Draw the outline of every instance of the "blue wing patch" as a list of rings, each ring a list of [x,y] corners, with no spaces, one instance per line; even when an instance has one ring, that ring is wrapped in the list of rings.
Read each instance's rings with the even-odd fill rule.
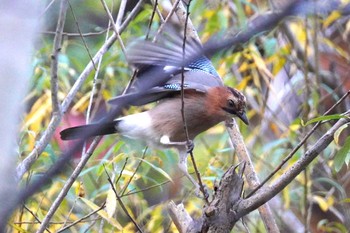
[[[163,86],[165,89],[174,90],[181,90],[181,83],[169,83],[171,84],[166,84]],[[184,88],[188,87],[188,84],[184,83]]]
[[[200,70],[208,73],[215,76],[219,76],[217,72],[213,66],[210,60],[204,56],[202,56],[202,57],[195,61],[189,64],[188,67],[193,70]]]

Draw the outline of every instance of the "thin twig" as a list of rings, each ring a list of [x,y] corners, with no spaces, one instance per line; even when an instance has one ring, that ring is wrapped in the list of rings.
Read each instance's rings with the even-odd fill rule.
[[[151,29],[152,24],[154,20],[155,13],[158,8],[158,0],[155,0],[155,1],[152,12],[151,17],[148,24],[147,31],[145,39],[146,41],[149,37],[149,36]],[[161,18],[162,20],[162,16],[160,16]]]
[[[60,123],[61,117],[54,115],[51,119],[48,125],[41,138],[36,142],[35,147],[30,153],[17,167],[17,180],[21,179],[25,173],[29,170],[31,166],[38,158],[44,150],[50,141],[53,134],[55,130]],[[81,86],[92,71],[93,67],[91,60],[90,62],[85,68],[69,92],[64,100],[61,105],[61,109],[62,113],[65,113],[70,105]],[[94,62],[97,62],[108,50],[111,46],[117,39],[117,35],[113,34],[102,46],[96,54],[93,59]],[[145,0],[140,0],[135,7],[128,17],[123,23],[119,30],[119,34],[124,31],[126,27],[136,15],[139,10],[140,10],[142,5]]]
[[[40,14],[40,18],[43,16],[52,5],[55,1],[56,0],[52,0],[45,8],[43,12]]]
[[[81,38],[85,48],[87,52],[91,62],[92,62],[94,69],[97,70],[96,66],[89,49],[84,37],[83,38],[82,34],[78,21],[76,17],[72,6],[69,1],[68,1],[70,9],[76,25],[77,27],[78,33],[80,34],[80,38]]]
[[[125,13],[126,8],[127,0],[122,0],[120,3],[119,9],[116,21],[115,23],[117,28],[120,27],[121,23]]]
[[[186,136],[187,144],[190,144],[190,140],[189,138],[187,122],[185,116],[185,107],[184,94],[185,96],[184,87],[184,76],[185,68],[186,67],[182,66],[181,79],[181,112],[184,130]],[[189,152],[191,159],[198,181],[200,190],[207,205],[209,205],[209,202],[208,197],[201,178],[198,168],[196,164],[194,156],[193,151]],[[186,54],[186,50],[187,28],[188,26],[192,28],[194,27],[191,23],[189,26],[189,16],[190,14],[189,9],[191,1],[191,0],[187,3],[185,22],[184,23],[184,34],[182,52],[183,60],[185,60]],[[178,7],[179,7],[177,10],[185,8],[184,7],[181,2]],[[193,28],[192,31],[194,30]]]
[[[110,27],[107,28],[100,31],[92,32],[80,33],[82,34],[78,33],[63,32],[62,35],[69,38],[70,37],[87,37],[96,36],[104,34],[112,28]],[[55,32],[51,31],[41,31],[42,34],[55,35]]]
[[[129,157],[128,156],[125,160],[124,164],[120,172],[119,171],[119,175],[116,180],[115,182],[117,185],[119,181],[122,176],[123,171],[124,171],[126,166],[128,162]]]
[[[112,181],[104,165],[104,169],[106,174],[108,178],[108,180],[111,186],[114,193],[115,194],[120,206],[121,206],[123,210],[128,217],[133,223],[137,229],[138,231],[142,233],[143,232],[139,225],[137,223],[133,218],[128,211],[126,207],[122,201],[116,190]]]
[[[146,147],[143,153],[142,157],[137,166],[135,170],[132,175],[128,181],[124,186],[122,189],[122,191],[120,195],[121,196],[123,196],[125,193],[128,187],[135,176],[143,161],[145,157],[148,147]]]
[[[62,224],[61,228],[64,228],[68,221],[68,220],[70,217],[77,203],[77,199],[78,200],[76,197],[71,208],[70,209],[69,213],[67,214],[65,218],[66,218],[65,222]]]
[[[322,122],[320,121],[315,124],[315,125],[305,136],[298,144],[282,161],[267,178],[252,190],[246,197],[247,198],[251,197],[256,191],[257,191],[281,169],[287,161],[289,161],[299,149],[306,141],[315,131],[321,124]],[[328,114],[347,98],[350,94],[350,90],[342,96],[332,107],[325,112],[322,116],[324,116]]]
[[[102,62],[103,57],[101,55],[100,59],[98,59],[97,69],[96,69],[93,81],[93,84],[88,106],[86,116],[86,124],[88,124],[90,122],[91,112],[93,106],[93,102],[95,93],[97,93],[97,87],[96,87],[98,83],[97,80],[98,80],[98,76]],[[111,22],[112,21],[109,21],[108,24],[108,30],[107,30],[106,34],[105,43],[108,39],[109,30]],[[82,155],[85,153],[86,149],[86,141],[83,146]]]
[[[237,217],[241,217],[247,214],[257,208],[262,204],[266,202],[272,198],[280,192],[302,172],[323,150],[327,148],[330,143],[334,140],[334,135],[337,130],[342,126],[350,122],[350,111],[345,113],[346,117],[339,120],[332,127],[299,159],[286,171],[274,181],[271,185],[266,187],[262,187],[257,193],[250,197],[246,199],[241,200],[236,209],[237,213]]]
[[[49,223],[50,220],[53,216],[56,211],[67,194],[69,190],[81,172],[85,166],[87,162],[93,153],[93,152],[102,138],[99,136],[94,139],[86,153],[81,158],[81,159],[71,175],[65,183],[63,187],[55,200],[48,211],[39,229],[36,233],[42,233]]]
[[[170,19],[173,15],[176,10],[178,5],[181,1],[182,0],[176,0],[176,2],[172,1],[173,5],[172,9],[171,10],[167,16],[164,21],[158,29],[156,34],[153,40],[154,43],[157,39],[157,36],[162,32],[165,26]]]
[[[155,9],[158,16],[160,20],[161,24],[165,24],[163,23],[165,22],[161,12],[160,11],[158,5],[158,0],[151,0],[152,3],[157,6]]]
[[[24,209],[26,209],[35,219],[38,223],[41,223],[40,219],[36,216],[36,214],[32,211],[25,205],[23,205]],[[51,231],[50,230],[46,228],[45,230],[51,233]]]
[[[12,223],[17,224],[24,224],[28,225],[41,224],[41,222],[23,221],[17,221]],[[66,221],[50,221],[50,225],[61,225],[65,223],[65,222]],[[90,220],[85,220],[81,221],[81,223],[90,222],[97,220],[102,218],[103,217],[98,217],[98,218]],[[69,224],[73,223],[75,221],[67,221],[66,223]]]
[[[57,233],[58,233],[62,232],[79,223],[83,222],[83,220],[84,220],[95,214],[104,208],[105,208],[105,203],[103,203],[103,205],[99,208],[95,210],[81,218],[73,222],[65,227],[58,230]]]
[[[101,2],[108,16],[114,32],[117,37],[117,39],[120,44],[123,53],[127,58],[127,55],[125,47],[123,42],[120,36],[119,29],[115,23],[112,15],[105,1],[106,0],[101,0]]]
[[[59,53],[61,49],[62,43],[62,34],[65,22],[68,4],[68,0],[63,0],[61,2],[58,20],[56,29],[56,33],[54,39],[54,44],[52,53],[51,58],[52,62],[51,63],[51,98],[53,111],[53,115],[61,115],[60,108],[60,104],[58,98],[58,59]]]

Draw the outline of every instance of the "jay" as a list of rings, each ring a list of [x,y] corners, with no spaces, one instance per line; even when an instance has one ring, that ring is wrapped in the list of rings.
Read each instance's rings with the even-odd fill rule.
[[[221,79],[209,59],[203,55],[185,67],[181,66],[183,60],[182,39],[176,37],[170,38],[162,37],[158,43],[154,43],[145,41],[136,43],[128,49],[128,62],[137,67],[139,71],[136,79],[130,89],[125,95],[114,98],[109,101],[110,104],[117,104],[122,98],[129,98],[141,88],[139,80],[143,79],[143,74],[155,66],[162,67],[161,71],[166,73],[172,70],[166,83],[157,86],[150,89],[140,98],[131,103],[138,106],[157,101],[159,102],[155,107],[147,111],[122,117],[109,122],[91,124],[67,128],[61,132],[61,139],[66,140],[79,139],[89,131],[89,136],[105,135],[117,133],[130,138],[145,141],[147,145],[157,148],[176,148],[179,153],[179,168],[199,190],[197,182],[190,176],[187,170],[187,158],[188,148],[193,149],[192,141],[196,136],[223,121],[228,120],[235,116],[241,119],[247,125],[248,121],[245,113],[246,99],[242,93],[235,89],[224,85]],[[186,45],[186,57],[198,52],[200,46],[195,40],[187,40]],[[188,139],[183,126],[181,88],[184,89],[184,115],[187,125]],[[182,83],[182,75],[184,75],[184,83]]]

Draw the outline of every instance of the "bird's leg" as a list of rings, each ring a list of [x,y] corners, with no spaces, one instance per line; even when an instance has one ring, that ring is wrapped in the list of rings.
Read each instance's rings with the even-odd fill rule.
[[[196,196],[200,196],[200,188],[198,184],[192,177],[188,172],[187,161],[187,150],[183,149],[178,149],[179,153],[179,161],[178,166],[179,168],[183,173],[192,183],[195,187],[195,192]]]
[[[191,182],[195,187],[195,195],[199,197],[202,197],[199,184],[196,182],[188,172],[187,161],[187,155],[192,152],[194,148],[194,144],[192,140],[185,141],[181,142],[174,142],[170,141],[169,137],[165,135],[163,136],[162,136],[160,140],[161,144],[171,146],[177,147],[179,154],[179,161],[178,166],[179,168],[182,172]],[[205,191],[206,192],[207,192],[206,187],[204,187]],[[208,196],[208,193],[204,195]]]
[[[160,139],[160,143],[164,145],[177,147],[181,147],[186,146],[188,148],[187,151],[189,153],[193,151],[194,145],[192,140],[186,141],[182,141],[178,142],[170,141],[170,139],[167,135],[163,135]]]
[[[188,140],[186,143],[187,153],[192,153],[192,152],[194,148],[194,144],[192,140]]]

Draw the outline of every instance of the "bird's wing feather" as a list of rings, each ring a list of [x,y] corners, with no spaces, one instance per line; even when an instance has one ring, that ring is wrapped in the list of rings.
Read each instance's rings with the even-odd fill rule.
[[[134,92],[132,93],[128,93],[124,95],[118,96],[108,100],[108,103],[114,105],[119,105],[120,103],[128,98],[133,99],[129,104],[135,106],[139,106],[154,102],[164,98],[168,98],[179,94],[181,90],[181,82],[177,82],[179,83],[170,83],[165,85],[161,87],[156,87],[152,88],[148,91],[142,95],[142,98],[138,98],[138,94]],[[206,92],[208,87],[197,83],[186,83],[188,82],[184,83],[184,88],[185,92],[189,91],[193,91],[201,93],[205,93]]]
[[[139,70],[138,74],[132,86],[126,95],[114,97],[108,103],[117,105],[127,98],[134,98],[129,104],[139,106],[178,94],[181,90],[182,76],[182,71],[184,74],[184,90],[193,90],[197,92],[206,92],[209,87],[223,86],[223,82],[213,66],[210,60],[203,55],[199,58],[185,66],[183,71],[181,66],[183,61],[183,40],[179,34],[171,31],[158,37],[157,43],[146,41],[135,41],[128,49],[128,62],[132,65],[136,66]],[[147,77],[147,82],[157,82],[157,75],[147,75],[147,72],[152,72],[155,67],[158,75],[169,75],[168,81],[164,83],[160,83],[156,86],[146,91],[141,98],[137,98],[137,93],[141,91],[144,92],[144,87],[145,77]],[[189,59],[200,52],[202,47],[199,42],[191,38],[186,40],[186,46],[185,59]],[[168,71],[171,66],[171,72]]]

